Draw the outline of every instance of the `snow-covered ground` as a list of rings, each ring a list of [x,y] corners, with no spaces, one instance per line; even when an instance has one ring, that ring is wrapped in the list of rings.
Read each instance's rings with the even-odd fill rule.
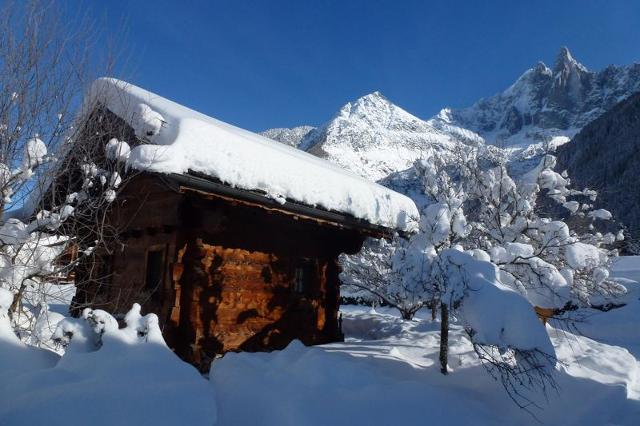
[[[102,348],[95,352],[66,354],[60,361],[54,353],[44,357],[4,332],[0,332],[0,425],[89,423],[94,424],[214,424],[225,425],[386,425],[407,423],[458,424],[490,424],[637,425],[640,418],[640,283],[640,257],[620,259],[614,266],[613,275],[628,286],[627,306],[604,313],[592,313],[579,326],[584,335],[565,332],[558,326],[547,326],[560,361],[555,376],[559,390],[549,389],[546,401],[543,395],[532,396],[540,408],[529,407],[537,419],[513,404],[498,382],[494,381],[479,363],[461,326],[454,323],[450,337],[450,375],[440,375],[438,361],[439,324],[430,321],[429,312],[420,312],[414,321],[403,321],[391,309],[343,306],[345,342],[313,347],[294,342],[286,350],[269,353],[231,353],[214,362],[209,381],[199,376],[193,368],[181,362],[161,344],[151,343],[128,345],[117,339],[108,339]]]
[[[498,383],[491,378],[480,364],[461,326],[454,325],[450,338],[451,346],[449,360],[452,371],[447,377],[440,374],[438,360],[439,324],[430,321],[428,312],[421,312],[415,321],[402,321],[393,310],[379,307],[375,313],[364,307],[342,306],[346,342],[308,348],[294,341],[285,351],[257,354],[229,354],[214,363],[210,377],[217,392],[220,425],[254,424],[266,425],[380,425],[424,423],[443,424],[538,424],[587,425],[636,425],[640,420],[640,301],[640,285],[626,281],[630,289],[627,306],[605,313],[592,314],[581,326],[582,336],[548,326],[560,362],[555,378],[559,386],[558,391],[550,389],[546,400],[541,394],[534,398],[541,409],[530,408],[537,419],[514,405]],[[614,276],[624,280],[640,278],[640,258],[626,258],[614,266]]]

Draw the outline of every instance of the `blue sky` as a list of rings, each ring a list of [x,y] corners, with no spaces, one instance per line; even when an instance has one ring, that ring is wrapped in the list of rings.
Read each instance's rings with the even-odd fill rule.
[[[84,2],[107,30],[117,32],[124,16],[128,22],[126,36],[117,35],[128,54],[120,75],[131,82],[212,116],[251,130],[307,124],[318,125],[328,119],[344,103],[376,90],[380,91],[391,100],[419,117],[428,118],[444,106],[463,107],[482,97],[491,95],[508,86],[523,72],[541,60],[551,66],[561,45],[567,45],[574,56],[590,69],[600,69],[611,63],[622,64],[640,61],[640,1],[378,1],[374,0],[310,1],[227,1],[111,0],[107,2]]]

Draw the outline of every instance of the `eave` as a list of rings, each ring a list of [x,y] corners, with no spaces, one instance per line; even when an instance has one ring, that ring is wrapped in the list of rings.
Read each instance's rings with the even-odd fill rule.
[[[258,191],[248,190],[232,187],[212,178],[200,176],[194,173],[184,174],[171,173],[173,174],[163,175],[171,186],[172,181],[180,192],[197,192],[217,198],[224,199],[231,202],[238,202],[267,210],[274,211],[291,216],[295,219],[305,219],[345,229],[355,230],[371,237],[380,238],[389,238],[396,233],[403,235],[405,233],[370,223],[368,221],[333,211],[329,211],[288,200],[283,203],[277,201]]]

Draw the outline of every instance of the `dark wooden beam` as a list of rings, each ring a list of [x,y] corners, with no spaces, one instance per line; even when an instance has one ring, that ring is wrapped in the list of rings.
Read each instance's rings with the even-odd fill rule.
[[[176,183],[179,191],[192,190],[226,199],[230,202],[240,202],[265,209],[269,211],[275,211],[298,218],[308,219],[335,226],[359,231],[366,235],[378,238],[389,238],[396,232],[392,229],[372,224],[364,220],[333,211],[324,210],[312,207],[289,200],[282,204],[268,197],[263,193],[235,188],[213,180],[192,174],[170,174],[168,179]]]

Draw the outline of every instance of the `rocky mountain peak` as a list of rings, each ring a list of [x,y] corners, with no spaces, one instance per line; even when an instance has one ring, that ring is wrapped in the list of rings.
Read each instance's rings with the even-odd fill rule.
[[[552,71],[548,68],[544,62],[540,61],[539,61],[534,68],[534,72],[537,74],[547,75],[551,75]]]
[[[592,72],[575,59],[567,47],[562,47],[559,51],[552,70],[541,62],[521,75],[516,82],[503,91],[493,96],[480,100],[470,107],[452,111],[442,117],[437,116],[432,119],[479,133],[487,143],[502,146],[525,148],[532,144],[545,144],[556,139],[564,141],[576,134],[584,125],[596,118],[626,97],[640,89],[640,63],[621,67],[609,67],[602,71]]]
[[[266,137],[291,146],[297,147],[308,134],[316,129],[312,126],[304,125],[291,128],[274,128],[263,131],[260,134]]]
[[[398,106],[376,91],[347,103],[328,121],[318,128],[309,132],[299,143],[299,148],[320,157],[325,158],[368,179],[378,180],[387,176],[391,173],[409,168],[415,160],[430,150],[448,150],[457,144],[469,141],[476,143],[482,139],[471,132],[448,125],[434,125],[415,116]]]
[[[341,110],[345,110],[354,113],[366,114],[378,111],[390,111],[394,106],[391,102],[378,91],[375,91],[346,104]]]
[[[587,68],[576,60],[574,58],[567,47],[563,45],[557,55],[554,67],[554,74],[558,74],[569,71],[573,70],[577,70],[583,72],[588,72]]]

